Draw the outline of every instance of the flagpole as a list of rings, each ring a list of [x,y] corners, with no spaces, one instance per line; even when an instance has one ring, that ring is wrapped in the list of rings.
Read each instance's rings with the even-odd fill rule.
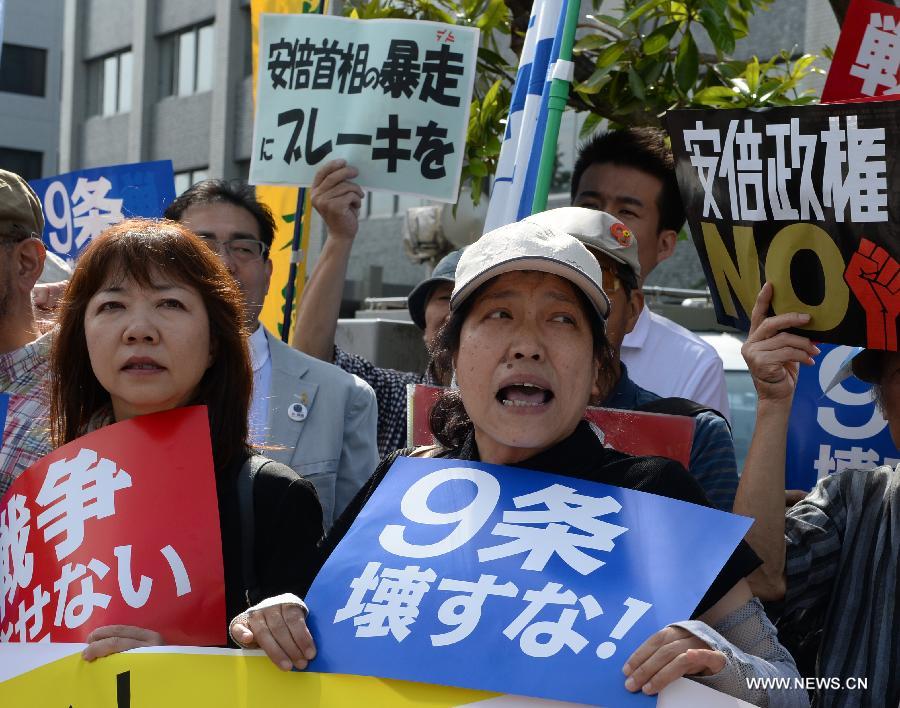
[[[580,0],[567,0],[564,26],[558,59],[556,63],[550,89],[546,127],[544,134],[539,168],[532,205],[531,213],[536,213],[546,210],[548,197],[554,171],[558,138],[562,115],[567,103],[574,68],[571,62],[574,40],[581,4]]]

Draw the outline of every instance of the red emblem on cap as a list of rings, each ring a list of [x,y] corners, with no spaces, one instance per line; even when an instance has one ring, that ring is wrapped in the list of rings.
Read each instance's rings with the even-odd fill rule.
[[[630,245],[632,233],[624,224],[617,222],[610,227],[610,232],[614,239],[624,247]]]

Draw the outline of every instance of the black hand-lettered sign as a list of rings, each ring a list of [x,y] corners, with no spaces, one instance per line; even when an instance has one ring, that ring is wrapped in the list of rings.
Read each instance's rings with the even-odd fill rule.
[[[897,350],[900,298],[900,101],[744,110],[682,110],[669,113],[666,120],[675,155],[678,180],[689,223],[712,292],[719,321],[746,329],[756,296],[765,280],[774,283],[773,312],[807,312],[812,318],[802,333],[824,342]]]

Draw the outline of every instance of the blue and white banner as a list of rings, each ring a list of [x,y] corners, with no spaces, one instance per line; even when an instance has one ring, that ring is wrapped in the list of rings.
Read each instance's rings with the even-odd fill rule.
[[[877,409],[872,398],[871,386],[851,376],[836,385],[831,384],[856,347],[819,344],[822,353],[816,357],[814,366],[801,366],[789,423],[786,462],[786,488],[810,490],[820,478],[848,468],[870,469],[882,464],[895,465],[900,461],[900,455],[891,439],[886,422]]]
[[[69,262],[74,261],[90,240],[109,226],[131,217],[159,218],[175,197],[174,176],[171,161],[165,160],[86,169],[30,182],[41,201],[45,217],[43,240],[47,248]]]
[[[558,62],[568,0],[538,0],[533,5],[515,84],[485,224],[485,232],[519,220],[531,214],[547,119],[547,108],[552,77],[566,78],[570,62]]]
[[[629,655],[651,634],[670,623],[688,618],[751,524],[749,519],[659,496],[553,474],[476,462],[402,458],[397,460],[315,580],[306,598],[314,610],[308,619],[319,650],[311,671],[377,676],[592,704],[619,706],[650,705],[654,699],[625,691],[622,667]]]

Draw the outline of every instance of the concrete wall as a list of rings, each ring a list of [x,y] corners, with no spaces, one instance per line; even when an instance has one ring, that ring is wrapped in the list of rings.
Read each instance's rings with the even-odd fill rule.
[[[79,60],[88,60],[108,54],[131,46],[134,20],[134,3],[130,0],[81,0],[79,4],[83,5],[83,42],[79,48]]]
[[[3,42],[47,49],[44,97],[39,97],[0,92],[0,146],[43,152],[42,176],[51,176],[57,172],[59,143],[60,86],[61,80],[63,32],[63,7],[60,0],[5,0],[5,13],[3,27]]]
[[[128,142],[129,114],[124,113],[111,116],[94,116],[86,120],[82,127],[81,143],[83,147],[84,159],[77,168],[84,168],[111,165],[128,162],[128,154],[127,150]]]
[[[216,14],[216,0],[156,0],[154,17],[156,26],[156,34],[162,35],[211,20]]]
[[[209,120],[212,95],[210,91],[183,97],[167,97],[152,105],[152,117],[150,124],[151,159],[172,159],[175,172],[205,167],[209,164]]]

